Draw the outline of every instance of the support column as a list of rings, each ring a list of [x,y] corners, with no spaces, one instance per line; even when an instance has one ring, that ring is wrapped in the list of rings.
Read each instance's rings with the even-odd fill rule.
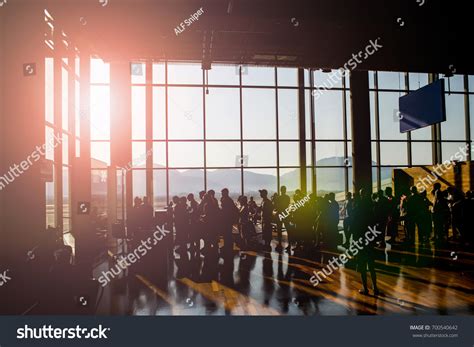
[[[300,176],[300,188],[303,194],[306,194],[307,190],[307,176],[306,149],[306,132],[305,125],[306,127],[305,100],[304,75],[304,69],[300,68],[298,70],[298,92],[299,110],[298,114],[299,136],[299,154]]]
[[[125,194],[126,198],[125,200],[126,216],[133,206],[132,170],[128,169],[132,166],[132,147],[131,142],[132,138],[131,123],[131,87],[130,62],[111,62],[110,67],[110,77],[111,115],[111,167],[115,170],[119,167],[123,168],[127,167],[125,180],[126,184]],[[115,193],[114,198],[117,198]]]
[[[369,80],[367,71],[354,71],[350,73],[350,89],[351,99],[352,117],[351,121],[352,127],[352,147],[353,169],[353,182],[354,192],[364,188],[372,193],[372,170],[371,147],[370,101],[369,94]]]

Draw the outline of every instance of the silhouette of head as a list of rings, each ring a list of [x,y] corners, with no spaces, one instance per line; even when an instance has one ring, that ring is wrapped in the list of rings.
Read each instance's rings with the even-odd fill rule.
[[[441,184],[439,183],[435,183],[433,186],[433,190],[436,191],[441,189]]]
[[[287,190],[286,186],[281,186],[280,190],[282,195],[286,194]]]
[[[263,190],[259,190],[260,196],[262,198],[267,198],[268,194],[268,191],[265,189],[261,189]]]
[[[200,191],[199,193],[199,197],[202,201],[203,197],[207,194],[206,193],[205,191]]]
[[[208,191],[207,195],[208,195],[212,198],[216,197],[215,196],[215,191],[211,189],[211,190]]]
[[[385,190],[385,195],[387,196],[391,196],[393,192],[392,188],[390,187],[386,187]]]
[[[410,189],[411,193],[413,194],[417,194],[418,192],[417,188],[415,187],[417,186],[412,186]]]
[[[221,193],[222,197],[228,197],[229,195],[229,190],[226,188],[225,188],[221,190]]]
[[[194,195],[191,193],[190,192],[187,196],[187,200],[190,201],[194,200]]]
[[[352,197],[352,193],[351,192],[347,192],[346,195],[346,199],[351,199]]]

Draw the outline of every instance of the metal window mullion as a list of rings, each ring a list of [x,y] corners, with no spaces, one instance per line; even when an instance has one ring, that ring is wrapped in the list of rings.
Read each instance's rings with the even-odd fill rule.
[[[347,132],[347,108],[346,85],[346,79],[345,73],[344,71],[343,78],[343,90],[344,88],[342,101],[343,105],[343,127],[344,149],[344,157],[345,159],[344,174],[345,194],[346,192],[346,195],[349,190],[349,173],[348,156],[348,152],[347,147],[348,143]]]
[[[202,86],[203,114],[202,122],[203,126],[203,145],[204,175],[204,190],[207,191],[207,149],[206,136],[207,138],[206,129],[206,76],[206,70],[202,69]]]
[[[146,194],[152,206],[154,206],[153,167],[153,88],[151,85],[153,77],[153,62],[147,59],[145,68],[146,74],[146,85],[145,89],[146,93],[146,139],[145,146],[146,152]]]
[[[167,202],[170,201],[169,192],[169,146],[168,139],[169,141],[168,126],[168,119],[169,117],[168,110],[168,63],[169,62],[165,61],[165,115],[166,113],[165,119],[165,123],[166,153],[166,196]]]
[[[465,118],[465,127],[466,139],[465,143],[470,146],[468,147],[470,151],[467,151],[466,161],[471,161],[471,135],[472,137],[471,130],[470,108],[469,92],[468,87],[469,80],[468,79],[468,75],[464,75],[464,96]]]
[[[410,169],[413,165],[412,145],[412,139],[411,132],[410,130],[407,134],[407,144],[408,162],[408,166]],[[405,87],[404,89],[407,94],[409,93],[409,75],[406,71],[405,76]]]
[[[279,143],[280,145],[279,138],[279,108],[278,87],[278,76],[277,69],[278,68],[274,67],[275,87],[276,87],[275,92],[275,102],[276,108],[275,106],[276,128],[276,155],[277,177],[277,191],[280,191],[280,156]]]
[[[316,142],[315,119],[315,106],[313,94],[314,86],[314,81],[313,70],[311,69],[309,70],[310,76],[310,106],[311,128],[311,163],[312,185],[312,190],[315,195],[317,192],[316,169]]]
[[[381,190],[381,157],[380,134],[380,122],[379,115],[380,117],[379,108],[379,101],[378,78],[378,72],[374,72],[374,76],[375,98],[375,105],[374,109],[375,113],[374,115],[376,131],[376,155],[377,161],[376,165],[377,181],[377,190]],[[372,146],[372,140],[371,143]]]
[[[239,85],[240,107],[240,147],[241,153],[240,160],[241,164],[243,159],[244,154],[243,149],[243,98],[242,77],[242,66],[240,66],[239,69]],[[241,175],[241,195],[244,195],[244,169],[242,164],[240,165]]]

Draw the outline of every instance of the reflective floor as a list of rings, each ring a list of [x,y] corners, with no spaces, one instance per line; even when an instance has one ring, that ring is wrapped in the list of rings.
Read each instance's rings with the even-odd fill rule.
[[[377,282],[382,294],[378,297],[361,295],[358,291],[361,287],[360,274],[356,272],[354,260],[350,260],[344,267],[334,271],[315,287],[308,281],[315,271],[320,271],[332,257],[339,256],[337,252],[313,252],[301,255],[297,250],[291,257],[286,251],[276,252],[274,243],[271,252],[261,251],[247,251],[241,252],[236,249],[229,256],[188,259],[175,253],[169,255],[166,275],[156,270],[159,266],[151,259],[141,259],[143,263],[114,279],[102,290],[96,313],[108,315],[362,315],[369,314],[388,315],[392,314],[413,315],[447,315],[474,314],[474,253],[452,250],[461,245],[450,244],[448,249],[435,249],[431,246],[409,248],[388,244],[385,249],[377,248],[376,259]],[[111,258],[96,269],[97,275],[114,264]]]

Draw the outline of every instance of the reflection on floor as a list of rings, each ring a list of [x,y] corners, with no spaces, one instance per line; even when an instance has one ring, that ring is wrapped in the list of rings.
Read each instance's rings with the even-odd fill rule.
[[[315,288],[309,281],[314,271],[320,271],[337,252],[313,252],[309,255],[296,253],[290,256],[287,252],[276,252],[274,243],[272,252],[258,251],[235,252],[223,258],[212,257],[183,260],[177,254],[169,255],[169,273],[164,276],[155,270],[157,266],[151,259],[143,259],[141,263],[112,281],[103,289],[96,313],[108,315],[359,315],[364,314],[445,315],[474,314],[474,253],[428,248],[405,248],[395,246],[377,250],[376,264],[379,288],[384,294],[378,297],[361,295],[357,292],[361,287],[359,274],[355,270],[354,260],[349,261],[344,268],[334,272]],[[96,271],[97,275],[113,266],[112,262],[102,264]]]

